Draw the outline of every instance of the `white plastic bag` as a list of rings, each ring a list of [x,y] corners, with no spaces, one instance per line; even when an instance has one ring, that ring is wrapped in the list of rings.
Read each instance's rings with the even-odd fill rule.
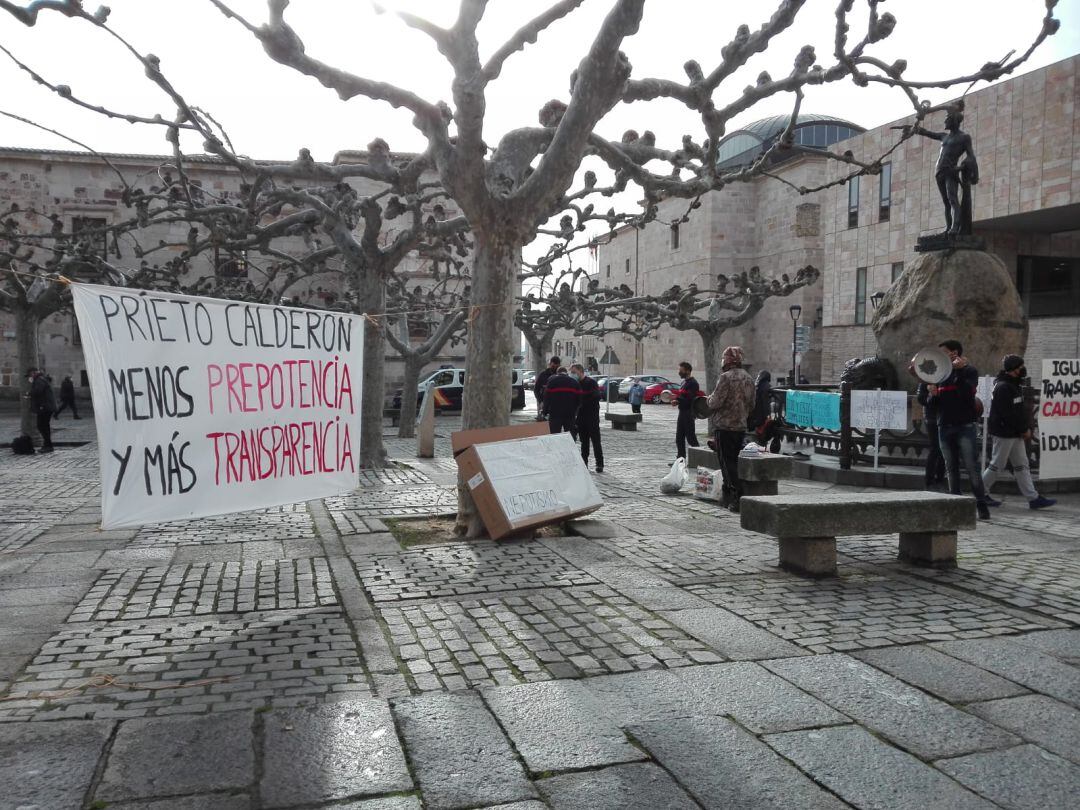
[[[686,482],[688,476],[687,471],[687,467],[685,458],[678,458],[673,464],[669,472],[660,483],[660,491],[664,494],[674,494],[679,492]]]
[[[700,499],[720,501],[722,496],[722,473],[718,470],[712,470],[704,468],[698,468],[695,481],[695,486],[694,497]]]

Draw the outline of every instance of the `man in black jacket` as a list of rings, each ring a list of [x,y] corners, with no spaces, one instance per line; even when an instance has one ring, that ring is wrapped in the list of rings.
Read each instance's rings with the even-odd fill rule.
[[[51,438],[51,421],[56,410],[56,399],[51,385],[41,369],[31,368],[28,372],[28,378],[31,384],[29,397],[31,410],[36,416],[37,427],[42,437],[41,453],[52,453],[54,449]]]
[[[695,414],[693,410],[694,400],[699,396],[700,386],[692,374],[692,365],[688,362],[684,361],[679,364],[678,375],[683,381],[682,386],[675,392],[672,404],[678,408],[676,436],[677,458],[686,458],[686,446],[698,447],[699,443],[696,434]]]
[[[566,369],[560,367],[555,375],[549,378],[544,390],[543,408],[548,420],[551,433],[568,432],[576,439],[576,416],[581,396],[581,387],[577,380],[567,374]]]
[[[66,375],[60,385],[60,405],[54,414],[54,418],[58,418],[60,413],[66,408],[70,407],[73,413],[74,419],[80,419],[77,408],[74,385],[70,375]]]
[[[580,364],[573,364],[570,369],[571,375],[578,380],[581,389],[581,393],[577,416],[577,427],[581,444],[581,453],[584,463],[588,467],[591,440],[596,460],[595,472],[603,473],[604,463],[600,427],[600,409],[601,393],[596,379],[585,374],[584,367]]]
[[[986,495],[976,457],[976,393],[978,386],[978,371],[963,355],[963,345],[957,340],[947,340],[938,345],[950,356],[953,368],[948,378],[941,385],[928,385],[928,399],[938,414],[939,441],[946,468],[950,492],[956,495],[961,494],[959,464],[963,464],[972,486],[980,519],[988,520],[990,517]]]
[[[1013,473],[1021,494],[1028,499],[1030,508],[1034,510],[1053,506],[1057,501],[1040,496],[1033,483],[1028,462],[1026,443],[1032,436],[1031,421],[1026,407],[1020,382],[1026,375],[1024,359],[1017,355],[1005,355],[1002,360],[1002,371],[996,376],[988,421],[989,432],[995,439],[990,463],[982,475],[984,487],[988,493],[996,481],[998,472],[1008,463],[1012,464]],[[1001,502],[988,497],[989,506],[999,506]]]
[[[542,421],[544,412],[544,390],[551,377],[555,375],[561,364],[561,360],[558,356],[554,356],[550,359],[548,367],[541,371],[536,377],[534,381],[534,393],[537,403],[537,421]]]

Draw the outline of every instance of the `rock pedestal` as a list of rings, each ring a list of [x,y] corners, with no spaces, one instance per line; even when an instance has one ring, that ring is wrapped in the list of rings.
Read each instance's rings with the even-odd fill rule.
[[[1027,343],[1028,323],[1012,276],[1002,261],[993,254],[976,250],[941,250],[921,254],[889,289],[873,317],[872,325],[879,347],[879,355],[895,364],[902,385],[913,391],[918,381],[904,372],[913,355],[923,347],[936,346],[945,339],[957,339],[964,345],[964,353],[982,375],[994,375],[999,370],[1002,356],[1010,353],[1023,355]]]

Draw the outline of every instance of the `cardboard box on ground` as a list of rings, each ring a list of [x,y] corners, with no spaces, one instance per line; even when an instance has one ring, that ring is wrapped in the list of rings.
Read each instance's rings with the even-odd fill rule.
[[[550,434],[548,424],[534,422],[515,426],[456,432],[451,437],[453,450],[461,476],[469,488],[481,518],[491,538],[495,540],[587,514],[602,507],[602,499],[573,439],[568,433]]]

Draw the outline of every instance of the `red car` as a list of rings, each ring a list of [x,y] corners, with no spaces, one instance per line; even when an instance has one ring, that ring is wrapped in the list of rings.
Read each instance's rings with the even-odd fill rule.
[[[669,382],[653,383],[645,389],[644,402],[656,404],[662,403],[665,399],[669,402],[674,401],[674,392],[678,391],[681,387],[681,383]],[[671,398],[662,398],[663,391],[668,391],[672,392]],[[700,397],[706,396],[705,392],[699,389],[697,396]]]

